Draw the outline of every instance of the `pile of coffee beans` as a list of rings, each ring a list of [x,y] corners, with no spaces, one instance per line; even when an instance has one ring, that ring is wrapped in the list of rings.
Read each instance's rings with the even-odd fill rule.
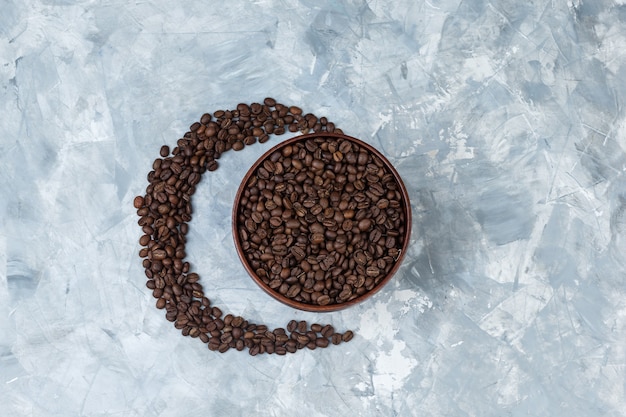
[[[400,185],[391,170],[369,145],[348,136],[320,133],[286,141],[255,166],[242,187],[236,213],[238,225],[239,242],[250,270],[274,293],[300,304],[319,306],[327,306],[348,303],[370,292],[387,277],[400,257],[405,231],[405,206]]]
[[[275,353],[280,355],[294,352],[305,347],[312,349],[349,341],[354,336],[350,330],[340,334],[330,325],[310,324],[292,320],[285,328],[269,329],[266,325],[252,323],[242,317],[224,313],[206,297],[198,274],[192,271],[185,252],[186,237],[192,217],[191,198],[204,172],[218,169],[218,160],[223,153],[231,149],[238,151],[257,142],[266,142],[271,134],[279,135],[287,132],[342,132],[324,117],[319,118],[312,114],[304,114],[299,107],[282,105],[271,98],[266,98],[263,103],[239,104],[235,110],[219,110],[211,114],[205,113],[177,143],[173,150],[164,145],[147,176],[148,184],[145,195],[135,197],[134,202],[143,234],[138,241],[143,248],[139,251],[147,279],[146,285],[156,300],[156,308],[165,310],[165,316],[183,335],[200,339],[213,351],[225,352],[231,349],[248,350],[251,355],[262,353]]]

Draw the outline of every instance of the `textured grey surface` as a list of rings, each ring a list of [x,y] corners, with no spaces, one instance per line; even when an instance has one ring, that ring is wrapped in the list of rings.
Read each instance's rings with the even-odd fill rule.
[[[338,416],[626,416],[626,116],[626,4],[623,0],[519,1],[295,1],[209,2],[4,1],[0,18],[0,413],[7,416],[179,416],[183,415]],[[345,311],[318,316],[283,307],[256,288],[237,260],[230,230],[230,211],[236,187],[250,164],[278,139],[223,157],[220,171],[204,177],[195,197],[188,255],[210,298],[225,310],[271,326],[284,326],[289,318],[333,323],[340,330],[352,328],[358,335],[348,344],[283,357],[211,352],[197,340],[182,337],[154,306],[137,254],[140,232],[131,200],[145,190],[147,173],[162,144],[172,144],[205,112],[261,100],[268,95],[332,120],[347,133],[375,145],[396,165],[409,190],[414,215],[413,236],[403,267],[391,283],[370,301]]]

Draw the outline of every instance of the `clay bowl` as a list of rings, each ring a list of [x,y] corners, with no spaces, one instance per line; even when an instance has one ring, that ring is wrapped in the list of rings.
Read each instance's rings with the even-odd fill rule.
[[[236,195],[232,215],[232,230],[237,253],[249,275],[265,292],[277,300],[296,309],[315,312],[325,312],[343,309],[365,301],[386,285],[397,271],[406,253],[411,231],[411,211],[408,193],[398,173],[387,159],[372,146],[356,138],[334,133],[315,133],[293,137],[274,146],[253,164],[243,179]],[[362,231],[358,226],[363,213],[354,217],[352,229],[343,230],[344,221],[340,218],[328,233],[327,223],[320,223],[327,211],[320,212],[320,207],[311,207],[312,203],[334,208],[344,213],[346,204],[339,210],[337,197],[330,195],[331,190],[337,190],[341,193],[368,195],[371,207],[380,205],[379,211],[386,215],[388,207],[394,207],[396,214],[395,227],[391,220],[381,224],[380,219],[374,218],[359,224],[370,227]],[[370,176],[369,182],[365,176],[368,171],[364,168],[356,173],[362,181],[350,182],[347,178],[354,180],[345,169],[336,174],[326,172],[356,159],[355,150],[368,154],[370,170],[378,168],[379,181]],[[268,212],[264,217],[254,213],[256,207],[275,200],[269,197],[268,187],[273,194],[280,194],[291,202],[278,198],[278,209],[291,211],[291,217],[275,216],[272,222]],[[306,278],[314,278],[314,269],[323,269],[314,280],[325,282],[330,279],[329,287],[315,292],[311,287],[311,279],[305,284]],[[293,238],[274,252],[271,239],[277,235],[287,235]],[[368,248],[373,228],[383,231],[383,235],[378,241],[381,248]],[[353,265],[361,265],[358,274],[354,268],[348,274],[340,267],[346,258]],[[351,146],[344,145],[343,150],[351,149],[353,155],[333,154],[343,141],[348,141]],[[352,289],[339,298],[332,285],[345,289],[347,277]],[[345,234],[345,245],[328,242],[336,238],[336,233]],[[294,195],[293,187],[301,183],[300,190],[309,189],[309,195]],[[308,229],[312,222],[317,222],[316,228],[324,226],[323,232],[313,236],[313,231]],[[275,170],[277,158],[292,158],[283,165],[283,169]],[[314,197],[303,206],[293,202],[304,203],[305,197],[311,197],[312,186],[319,186]],[[368,242],[356,246],[350,242],[355,235]],[[295,287],[290,295],[286,289],[294,284],[297,274],[300,291]],[[293,276],[280,277],[282,267],[290,269]],[[306,180],[296,174],[303,169],[310,169]],[[380,187],[368,188],[376,181],[385,185],[382,197]],[[311,157],[315,158],[317,174],[312,171]],[[278,182],[287,183],[286,191],[276,186]],[[314,251],[304,258],[301,249]],[[301,221],[298,228],[294,222],[288,223],[289,218]],[[391,235],[389,245],[395,242],[393,249],[388,247],[387,239]],[[277,257],[283,267],[274,266]],[[329,295],[329,302],[319,295]],[[300,159],[306,152],[312,156]],[[352,208],[358,202],[350,199]],[[288,225],[300,230],[295,233]],[[341,254],[334,246],[341,246]],[[325,164],[321,169],[319,159]],[[354,207],[354,212],[364,209]]]

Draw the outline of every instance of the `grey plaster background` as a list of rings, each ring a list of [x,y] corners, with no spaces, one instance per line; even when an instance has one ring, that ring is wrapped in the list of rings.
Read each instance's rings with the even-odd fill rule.
[[[622,0],[546,0],[533,2],[468,0],[175,2],[160,0],[133,1],[3,0],[0,17],[0,414],[8,416],[478,416],[626,416],[626,112],[626,2]],[[283,357],[211,352],[199,341],[182,337],[154,306],[137,254],[140,232],[131,200],[145,190],[147,173],[162,144],[172,144],[205,112],[261,100],[268,95],[332,120],[347,133],[377,146],[397,167],[409,189],[414,217],[413,236],[403,267],[388,287],[359,307],[320,316],[283,307],[257,289],[237,260],[230,232],[230,209],[240,178],[267,146],[224,155],[220,171],[204,177],[196,195],[188,254],[210,297],[223,309],[272,326],[284,326],[289,318],[331,322],[339,329],[353,328],[358,335],[349,344]]]

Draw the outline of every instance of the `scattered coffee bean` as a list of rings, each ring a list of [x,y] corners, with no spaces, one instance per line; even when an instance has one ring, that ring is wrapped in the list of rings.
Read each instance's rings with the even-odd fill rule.
[[[134,199],[134,207],[138,209],[140,209],[143,207],[144,203],[144,198],[140,196],[136,196]]]
[[[348,330],[342,336],[342,340],[343,342],[347,342],[351,340],[353,340],[352,339],[354,335],[352,331]]]
[[[283,105],[267,97],[262,103],[238,104],[236,110],[220,110],[202,115],[199,122],[194,123],[173,148],[163,144],[149,174],[146,195],[134,197],[133,204],[139,217],[138,224],[142,230],[139,253],[148,279],[146,285],[156,299],[156,308],[165,310],[165,317],[179,329],[183,335],[199,339],[213,351],[224,353],[231,349],[239,351],[247,349],[252,356],[263,353],[283,355],[305,348],[325,347],[335,342],[332,327],[292,320],[285,329],[268,330],[267,326],[251,323],[239,316],[225,314],[206,297],[198,274],[191,271],[190,263],[185,260],[185,244],[192,213],[191,197],[204,172],[217,170],[221,154],[229,150],[241,150],[255,142],[266,143],[270,134],[309,129],[315,132],[329,131],[342,132],[324,118],[304,114],[300,107]],[[313,270],[310,263],[307,273],[304,268],[307,256],[308,234],[303,225],[321,215],[328,204],[316,206],[297,198],[298,192],[287,182],[295,178],[289,170],[295,167],[305,168],[304,159],[297,157],[287,166],[284,159],[269,161],[257,179],[265,181],[264,187],[256,184],[259,193],[248,203],[263,202],[240,227],[249,247],[255,247],[276,237],[275,246],[260,258],[258,271],[279,289],[286,285],[284,292],[295,298],[312,298],[310,292],[314,279],[306,286],[303,278]],[[328,186],[333,171],[324,174],[325,167],[316,162],[315,166],[322,176],[314,180],[316,187]],[[317,159],[337,162],[338,156],[318,145]],[[260,267],[278,256],[282,258],[276,270]],[[399,250],[394,247],[389,256],[391,260],[398,259]],[[283,150],[280,158],[288,158],[294,150]],[[349,152],[346,144],[332,152]],[[317,245],[322,246],[325,242],[322,229],[322,239],[316,238]],[[290,259],[303,264],[298,268]],[[393,193],[386,198],[393,199],[398,196]],[[296,149],[294,156],[299,156],[300,149]]]

